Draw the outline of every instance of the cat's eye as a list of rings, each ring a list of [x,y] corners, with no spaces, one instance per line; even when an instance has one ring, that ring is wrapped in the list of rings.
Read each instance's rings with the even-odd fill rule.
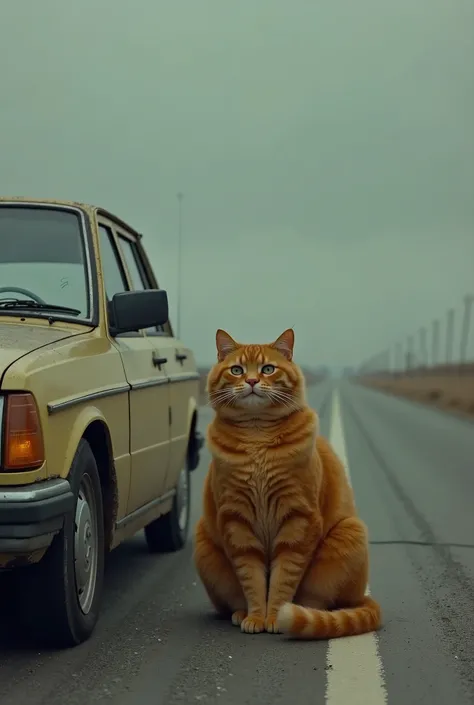
[[[268,375],[272,374],[275,370],[275,366],[271,364],[267,364],[262,367],[262,373]]]
[[[242,367],[238,365],[235,365],[231,367],[231,373],[236,376],[241,376],[244,372],[243,368]]]

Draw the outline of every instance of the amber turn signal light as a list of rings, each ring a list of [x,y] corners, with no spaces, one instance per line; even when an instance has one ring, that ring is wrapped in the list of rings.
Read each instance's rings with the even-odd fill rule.
[[[4,461],[3,466],[5,471],[12,471],[31,470],[40,467],[44,461],[44,450],[42,432],[37,407],[33,395],[29,393],[9,394],[6,399],[6,413],[4,437]]]

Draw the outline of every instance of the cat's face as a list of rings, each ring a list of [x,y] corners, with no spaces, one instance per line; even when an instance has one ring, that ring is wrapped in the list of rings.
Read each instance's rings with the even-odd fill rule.
[[[304,380],[299,367],[293,363],[294,332],[289,328],[274,343],[245,345],[236,342],[224,331],[218,330],[216,336],[218,362],[211,370],[208,377],[208,389],[210,401],[214,408],[231,415],[233,411],[254,417],[261,415],[285,416],[301,407],[304,400]]]

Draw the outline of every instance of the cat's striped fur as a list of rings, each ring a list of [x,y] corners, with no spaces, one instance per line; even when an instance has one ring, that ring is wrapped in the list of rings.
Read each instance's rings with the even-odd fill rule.
[[[281,632],[306,639],[323,639],[360,634],[378,629],[381,623],[380,606],[370,597],[365,595],[368,578],[368,543],[366,527],[357,515],[353,495],[342,464],[328,442],[320,435],[317,415],[306,403],[304,379],[299,368],[293,361],[294,331],[288,330],[272,344],[246,345],[236,343],[224,330],[217,333],[218,361],[208,376],[208,392],[216,414],[208,429],[207,439],[212,458],[204,489],[203,514],[197,526],[195,538],[195,559],[199,575],[215,608],[228,616],[246,633]]]

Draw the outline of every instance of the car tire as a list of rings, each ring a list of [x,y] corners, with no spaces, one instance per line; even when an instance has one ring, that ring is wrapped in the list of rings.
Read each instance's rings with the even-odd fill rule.
[[[174,552],[183,548],[188,538],[190,518],[190,473],[187,461],[179,476],[171,510],[149,524],[145,528],[145,535],[149,550],[153,553],[162,552]]]
[[[75,646],[87,640],[94,630],[99,615],[103,584],[105,551],[104,538],[104,522],[101,485],[96,460],[88,442],[81,438],[68,478],[76,500],[74,510],[65,517],[63,528],[54,538],[50,547],[40,562],[27,568],[30,574],[21,576],[22,605],[28,629],[43,643],[60,648]]]

